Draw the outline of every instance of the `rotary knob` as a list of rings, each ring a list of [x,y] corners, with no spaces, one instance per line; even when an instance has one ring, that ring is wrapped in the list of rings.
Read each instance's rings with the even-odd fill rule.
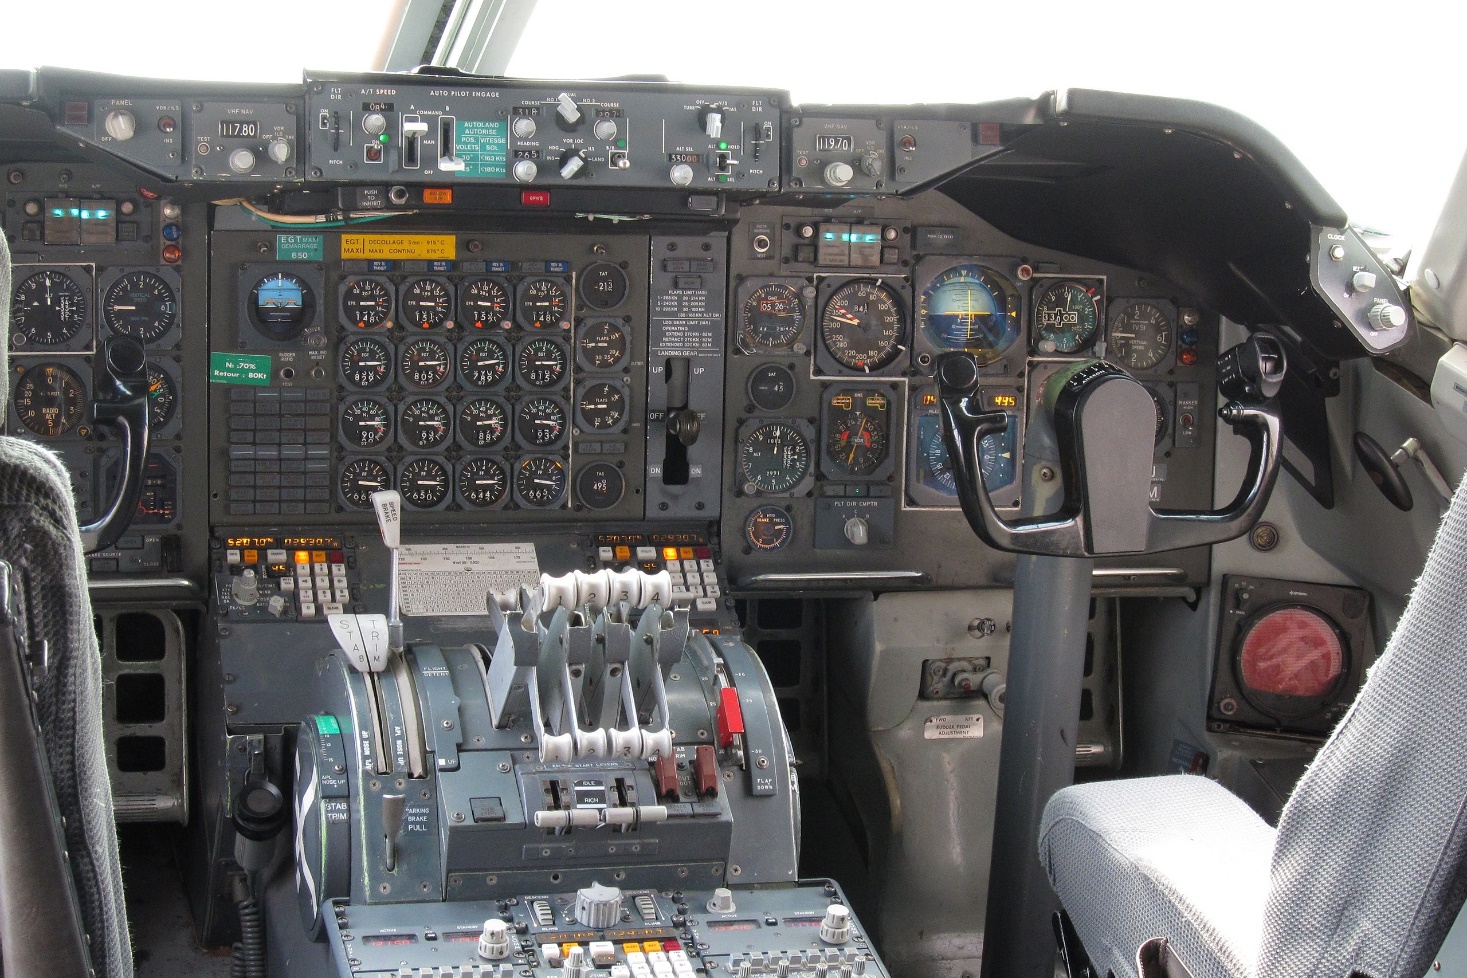
[[[283,165],[287,163],[291,158],[292,152],[290,143],[283,139],[277,139],[270,142],[267,151],[271,159],[278,164]]]
[[[880,154],[875,152],[869,152],[861,155],[858,161],[860,169],[865,176],[872,178],[879,178],[883,171],[883,160]]]
[[[228,164],[231,170],[240,174],[248,174],[255,168],[256,157],[253,151],[247,148],[240,148],[233,151],[228,158]]]
[[[736,907],[731,890],[725,887],[719,887],[714,890],[712,898],[707,903],[707,908],[710,913],[731,913],[735,911]]]
[[[592,968],[586,958],[584,950],[579,945],[571,948],[564,960],[561,970],[562,978],[586,978]]]
[[[370,136],[378,136],[385,132],[387,124],[384,114],[380,112],[369,112],[363,116],[361,124],[364,132]]]
[[[515,117],[511,125],[512,134],[518,139],[526,140],[534,137],[537,131],[537,124],[532,117],[520,115]]]
[[[593,882],[590,886],[581,888],[577,892],[574,911],[575,918],[583,926],[598,929],[605,929],[615,924],[620,917],[621,891],[615,887],[609,887]]]
[[[851,933],[850,913],[848,908],[839,904],[831,904],[827,909],[819,928],[819,938],[825,943],[835,945],[843,944],[850,939]]]
[[[596,121],[593,126],[593,133],[596,138],[601,140],[608,141],[616,138],[618,130],[616,121],[611,118],[601,118]]]
[[[559,170],[560,176],[564,179],[569,180],[574,178],[585,168],[587,159],[584,151],[568,151],[561,158]]]
[[[130,111],[123,109],[115,109],[107,113],[104,119],[104,128],[108,135],[116,141],[126,141],[132,139],[136,132],[136,118]]]
[[[670,180],[676,185],[681,186],[688,186],[692,181],[694,175],[692,167],[685,163],[677,163],[670,168],[669,175]]]
[[[1378,330],[1399,328],[1405,325],[1407,318],[1404,310],[1401,306],[1387,302],[1380,302],[1371,308],[1366,316],[1372,328]]]
[[[574,128],[582,121],[582,114],[574,98],[567,93],[561,93],[557,98],[557,113],[567,126]]]
[[[864,517],[852,516],[844,522],[843,531],[844,535],[853,546],[865,546],[869,541],[869,523]]]
[[[854,171],[850,164],[843,161],[836,161],[828,164],[824,171],[824,180],[827,185],[834,187],[843,187],[847,185],[854,175]]]
[[[478,954],[487,960],[498,960],[508,957],[510,953],[509,925],[500,918],[490,918],[485,921],[482,934],[478,942]]]
[[[538,173],[538,165],[532,160],[524,159],[515,162],[512,172],[516,182],[527,183],[534,181]]]

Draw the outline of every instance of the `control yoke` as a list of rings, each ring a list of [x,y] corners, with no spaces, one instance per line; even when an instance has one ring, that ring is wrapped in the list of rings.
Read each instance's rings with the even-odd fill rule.
[[[1219,358],[1220,390],[1229,399],[1218,415],[1251,442],[1248,470],[1238,496],[1225,509],[1214,511],[1155,511],[1149,505],[1154,419],[1154,403],[1145,388],[1122,369],[1103,360],[1084,360],[1055,374],[1046,386],[1039,406],[1053,425],[1063,481],[1063,500],[1058,512],[1009,520],[1000,517],[981,478],[980,445],[984,437],[1004,431],[1009,421],[1003,411],[984,411],[978,363],[970,353],[946,353],[937,364],[944,442],[950,457],[962,509],[973,530],[989,545],[1009,552],[1070,557],[1155,553],[1222,542],[1245,534],[1260,517],[1278,473],[1281,450],[1281,423],[1271,400],[1280,387],[1286,367],[1282,346],[1268,334],[1257,334]]]
[[[143,483],[149,444],[149,403],[146,360],[143,345],[132,337],[114,336],[104,342],[102,355],[96,359],[95,383],[98,397],[92,404],[92,419],[97,424],[118,431],[123,441],[121,480],[111,504],[96,521],[79,527],[84,553],[91,553],[108,548],[126,532],[136,511]]]

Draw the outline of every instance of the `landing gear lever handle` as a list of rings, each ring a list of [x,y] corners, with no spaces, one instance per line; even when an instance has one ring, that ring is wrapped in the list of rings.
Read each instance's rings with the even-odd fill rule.
[[[111,504],[96,521],[79,527],[84,553],[93,553],[110,547],[126,532],[136,511],[143,483],[149,444],[149,406],[146,358],[142,344],[132,337],[115,336],[107,338],[95,363],[96,400],[92,403],[92,418],[95,424],[117,431],[123,441],[120,483]]]
[[[984,437],[1004,431],[1009,420],[1003,411],[984,411],[978,363],[970,353],[944,354],[937,366],[944,443],[954,471],[960,504],[972,529],[988,545],[1010,552],[1072,557],[1154,553],[1221,542],[1245,534],[1259,519],[1277,476],[1281,450],[1281,427],[1277,411],[1265,400],[1232,400],[1219,410],[1219,417],[1250,440],[1250,459],[1242,488],[1232,504],[1218,511],[1158,511],[1151,508],[1149,498],[1155,408],[1146,389],[1122,369],[1103,360],[1081,361],[1053,375],[1035,409],[1047,412],[1053,423],[1064,484],[1062,504],[1055,513],[1010,520],[1000,517],[981,479],[980,445]],[[1276,390],[1285,366],[1268,351],[1240,351],[1250,366],[1266,353],[1268,388]]]

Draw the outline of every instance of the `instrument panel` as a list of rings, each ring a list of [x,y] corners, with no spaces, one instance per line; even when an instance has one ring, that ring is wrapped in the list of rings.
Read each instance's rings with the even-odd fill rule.
[[[755,171],[739,161],[721,182],[719,154],[746,161],[755,142],[774,173],[788,133],[764,130],[779,102],[753,93],[691,94],[674,105],[611,92],[506,91],[472,111],[463,92],[417,80],[381,93],[309,82],[302,128],[293,134],[264,102],[188,102],[94,98],[77,130],[105,150],[150,167],[181,146],[208,159],[183,202],[89,164],[26,166],[10,183],[7,226],[18,262],[12,299],[10,428],[56,448],[71,469],[83,520],[113,485],[119,449],[90,428],[91,358],[107,335],[133,336],[146,346],[154,441],[132,554],[99,554],[94,574],[201,567],[209,526],[369,524],[373,491],[397,488],[412,519],[430,526],[670,519],[705,521],[724,539],[732,583],[748,588],[838,587],[843,568],[871,574],[875,587],[1005,582],[1013,558],[949,541],[969,538],[941,437],[932,373],[939,355],[965,349],[981,361],[989,407],[1010,413],[1010,427],[982,444],[983,477],[999,505],[1013,512],[1021,500],[1028,421],[1045,380],[1068,361],[1097,355],[1121,364],[1145,383],[1156,401],[1155,506],[1210,506],[1217,317],[1163,280],[1033,247],[1000,233],[939,192],[807,205],[797,195],[765,203],[737,192],[754,186]],[[469,185],[514,180],[533,143],[587,155],[568,177],[537,164],[539,176],[617,195],[603,173],[622,139],[633,162],[620,170],[634,185],[724,186],[731,196],[654,199],[684,214],[570,215],[543,190],[489,199]],[[901,155],[913,176],[925,146],[957,157],[956,129],[945,123],[900,123],[889,147],[852,120],[796,120],[787,167],[818,167],[828,189],[846,160],[854,189]],[[346,227],[204,198],[208,182],[298,171],[304,161],[335,160],[333,198],[352,213]],[[638,118],[662,118],[672,155],[659,160]],[[158,124],[122,141],[107,128],[123,111]],[[1182,555],[1182,578],[1205,579],[1205,555]],[[504,175],[484,168],[502,130],[507,153]],[[687,185],[642,164],[692,167]],[[237,150],[250,149],[253,169],[224,174]],[[407,183],[377,188],[364,181],[378,171]],[[989,152],[985,129],[970,155]],[[562,94],[584,115],[572,123]],[[387,222],[393,204],[413,212]]]

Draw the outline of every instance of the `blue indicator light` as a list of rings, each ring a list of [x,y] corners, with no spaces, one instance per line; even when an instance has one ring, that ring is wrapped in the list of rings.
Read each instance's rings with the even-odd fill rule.
[[[65,213],[64,209],[60,208],[53,208],[52,215],[57,218],[61,218],[65,217]]]
[[[111,211],[104,209],[98,209],[95,213],[95,217],[99,220],[107,220],[111,215]]]
[[[171,242],[178,241],[181,237],[181,229],[179,225],[175,224],[165,224],[162,229],[162,235],[164,239]]]
[[[80,213],[80,209],[74,207],[69,209],[69,215],[73,217],[78,217]]]
[[[1196,330],[1183,330],[1180,334],[1179,338],[1182,344],[1186,346],[1195,346],[1200,336]]]
[[[829,241],[836,239],[836,232],[827,231],[822,233],[823,239]]]

